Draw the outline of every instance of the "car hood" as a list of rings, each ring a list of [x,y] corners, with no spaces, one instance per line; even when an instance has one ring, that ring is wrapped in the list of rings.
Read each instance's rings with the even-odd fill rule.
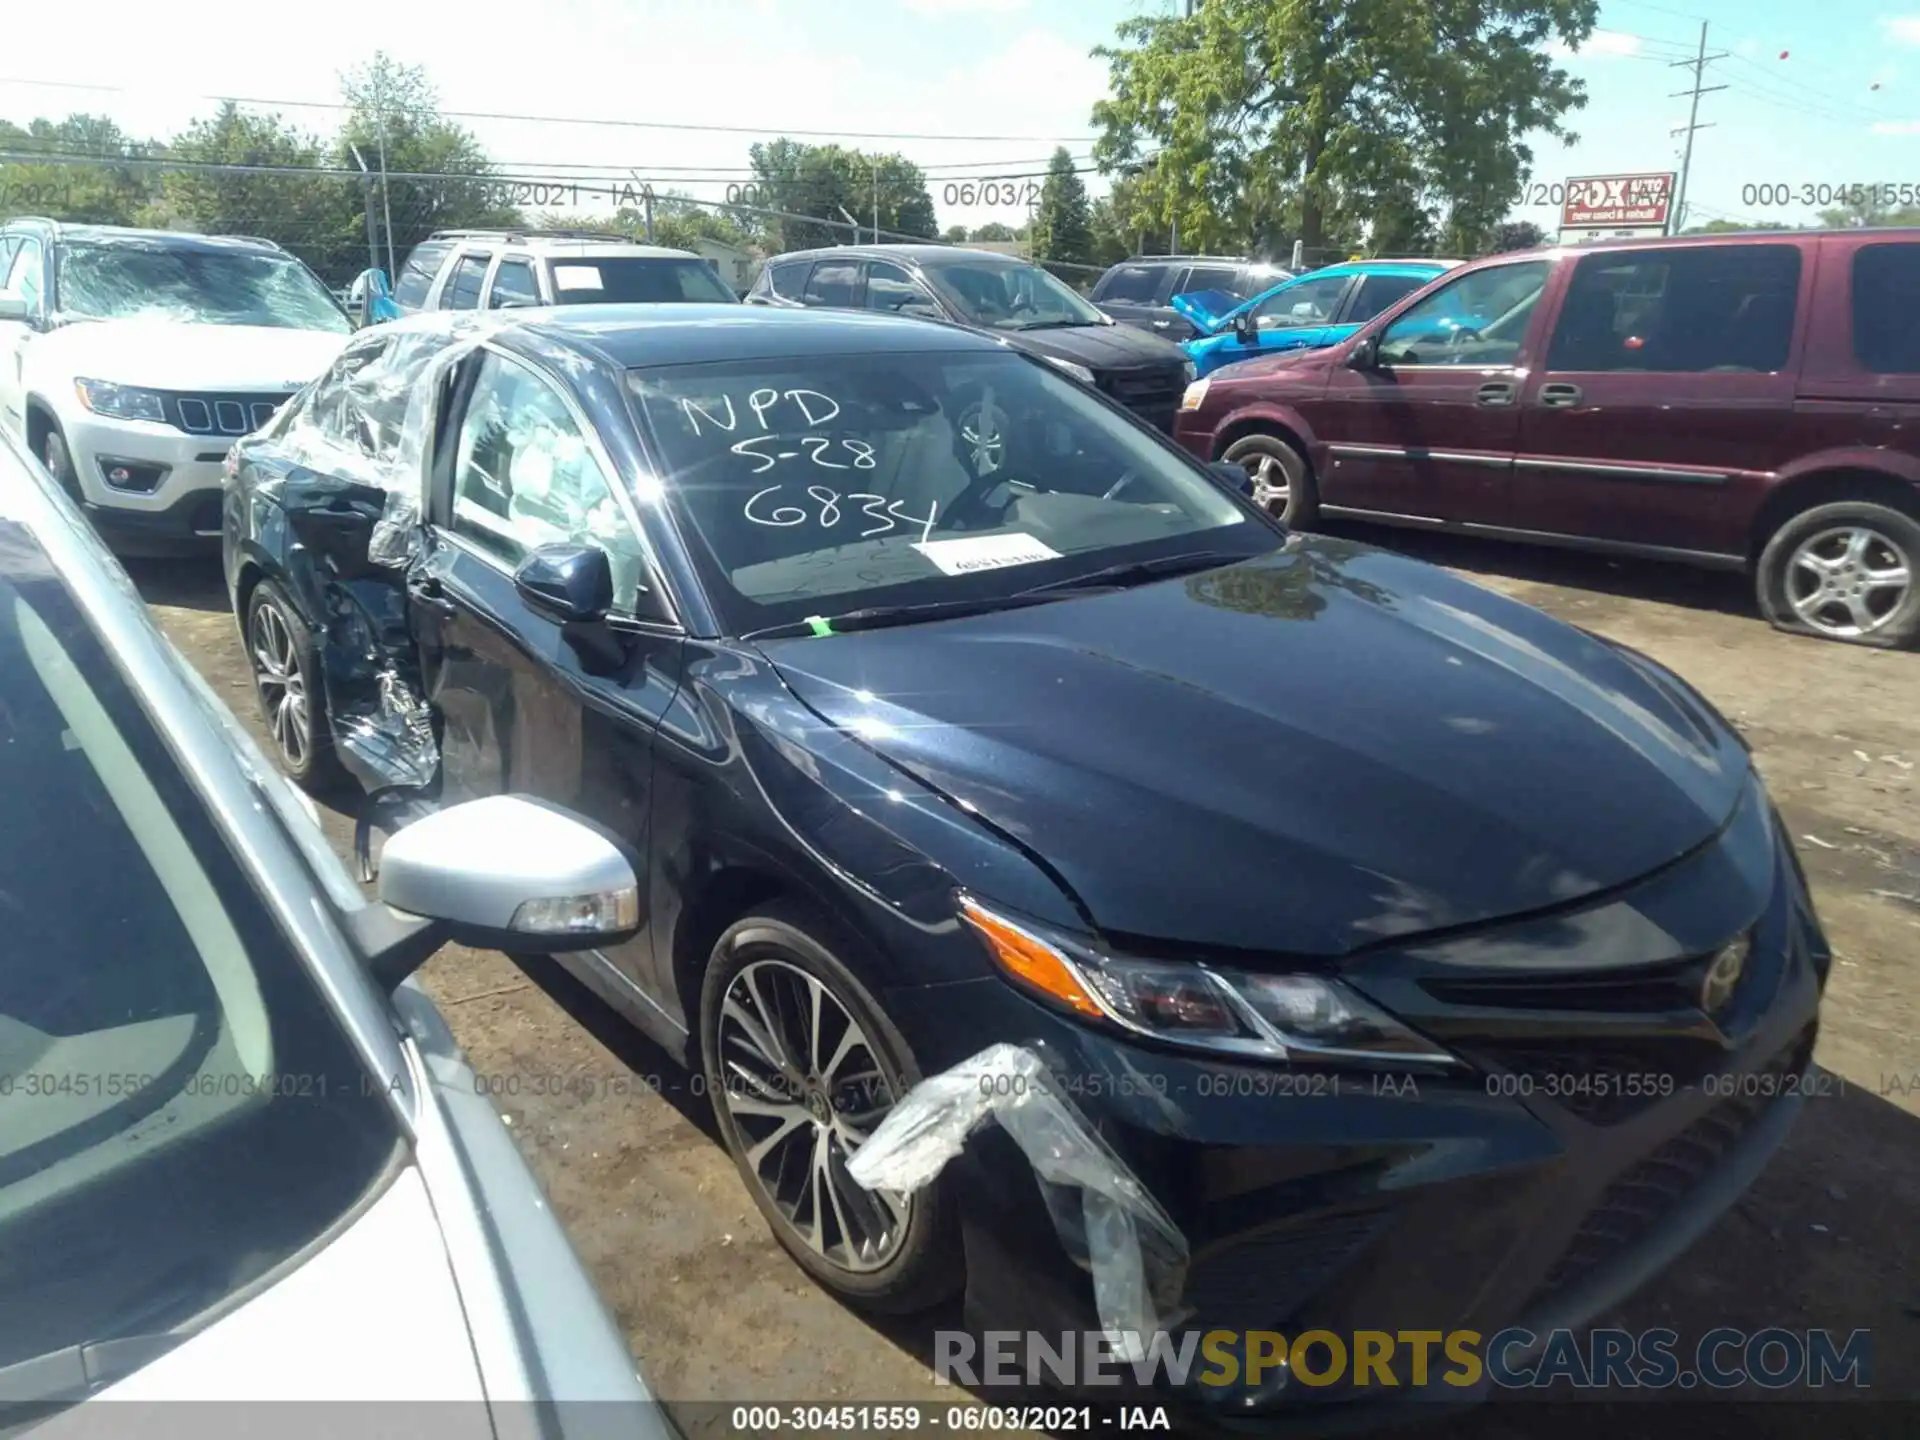
[[[1156,364],[1177,365],[1185,363],[1186,355],[1178,345],[1134,327],[1116,323],[1024,332],[1005,332],[1000,336],[1015,347],[1043,357],[1067,360],[1097,370],[1138,368]]]
[[[1168,305],[1204,335],[1217,333],[1230,325],[1235,316],[1264,296],[1248,301],[1225,290],[1209,290],[1174,295]]]
[[[290,391],[308,383],[327,367],[350,338],[349,334],[314,330],[193,323],[154,319],[134,319],[70,322],[36,339],[30,349],[36,367],[53,366],[66,373],[123,385],[178,391]]]
[[[1337,956],[1374,942],[1558,906],[1637,878],[1710,839],[1733,812],[1748,770],[1744,745],[1693,694],[1652,665],[1534,610],[1423,564],[1339,540],[1295,535],[1274,555],[1196,576],[979,617],[766,645],[768,656],[805,704],[1024,846],[1075,894],[1095,924],[1113,936],[1249,952]]]
[[[473,1344],[433,1207],[418,1169],[409,1165],[349,1227],[277,1282],[187,1341],[93,1397],[97,1400],[471,1402],[445,1406],[447,1418],[466,1420],[451,1432],[491,1436]],[[43,1432],[51,1440],[60,1440],[58,1420]]]

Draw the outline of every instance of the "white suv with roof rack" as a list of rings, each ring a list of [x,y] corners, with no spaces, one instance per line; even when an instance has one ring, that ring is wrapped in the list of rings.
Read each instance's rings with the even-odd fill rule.
[[[706,258],[689,251],[646,245],[591,231],[458,230],[437,232],[415,247],[402,265],[387,304],[401,315],[434,310],[495,309],[602,303],[734,303],[740,298]]]
[[[225,456],[233,441],[263,425],[295,393],[327,368],[354,328],[347,313],[310,268],[272,241],[240,236],[212,236],[19,218],[0,225],[0,427],[19,436],[113,546],[125,553],[213,552],[219,544]]]

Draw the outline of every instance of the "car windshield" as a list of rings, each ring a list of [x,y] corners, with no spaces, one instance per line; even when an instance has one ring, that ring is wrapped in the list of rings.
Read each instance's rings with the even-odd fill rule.
[[[731,303],[739,297],[724,284],[709,264],[702,260],[686,258],[619,257],[551,261],[554,298],[557,304],[642,303]]]
[[[1111,324],[1104,313],[1042,268],[1015,261],[998,262],[988,258],[957,258],[922,261],[922,269],[938,291],[970,321],[985,328],[1013,331]]]
[[[1118,564],[1207,550],[1254,556],[1277,547],[1280,538],[1214,476],[1044,363],[1006,352],[897,353],[893,352],[688,365],[630,372],[630,389],[669,474],[668,491],[729,628],[737,634],[860,608],[950,601],[1004,602],[1021,590]]]
[[[75,242],[60,246],[57,273],[58,309],[64,316],[95,319],[153,317],[195,322],[351,333],[352,324],[333,297],[306,267],[292,258],[259,253],[190,249],[138,243],[95,244]]]
[[[391,1109],[95,632],[17,525],[0,521],[0,780],[11,821],[0,829],[0,928],[7,936],[0,976],[0,1318],[0,1373],[10,1376],[9,1399],[68,1401],[82,1369],[98,1383],[118,1379],[243,1300],[355,1209],[400,1152],[401,1133]]]

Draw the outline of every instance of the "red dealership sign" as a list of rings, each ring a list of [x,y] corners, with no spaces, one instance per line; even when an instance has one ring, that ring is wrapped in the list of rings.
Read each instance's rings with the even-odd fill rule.
[[[1672,172],[1577,178],[1566,182],[1561,229],[1620,227],[1646,228],[1665,227],[1668,221],[1676,177]]]

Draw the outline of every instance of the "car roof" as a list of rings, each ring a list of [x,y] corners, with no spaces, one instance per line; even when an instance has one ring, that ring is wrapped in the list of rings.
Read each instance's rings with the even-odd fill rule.
[[[447,233],[430,237],[434,241],[450,242],[469,247],[492,246],[524,251],[530,255],[551,258],[648,258],[703,259],[697,253],[677,248],[654,246],[617,237],[563,236],[507,232],[472,231]]]
[[[1756,244],[1807,241],[1849,244],[1879,240],[1920,243],[1920,227],[1888,227],[1830,229],[1730,231],[1669,236],[1623,237],[1583,242],[1547,243],[1537,247],[1485,257],[1474,263],[1484,265],[1523,256],[1542,257],[1570,253],[1579,255],[1650,248],[1681,248],[1729,243]]]
[[[101,244],[145,245],[184,251],[244,253],[283,256],[288,253],[276,243],[263,238],[235,235],[209,235],[178,231],[82,223],[52,222],[24,218],[7,222],[0,230],[31,229],[36,233],[49,234],[56,240]]]
[[[873,257],[920,262],[928,260],[961,258],[966,260],[1016,265],[1034,265],[1024,257],[978,248],[932,243],[901,243],[897,244],[833,246],[784,253],[770,258],[769,264],[828,256],[855,258]]]
[[[961,326],[876,312],[689,303],[579,305],[499,311],[428,311],[381,325],[376,331],[439,331],[451,339],[493,335],[509,343],[517,336],[532,349],[590,349],[620,369],[669,364],[886,352],[993,352],[1013,349],[1000,340]]]

